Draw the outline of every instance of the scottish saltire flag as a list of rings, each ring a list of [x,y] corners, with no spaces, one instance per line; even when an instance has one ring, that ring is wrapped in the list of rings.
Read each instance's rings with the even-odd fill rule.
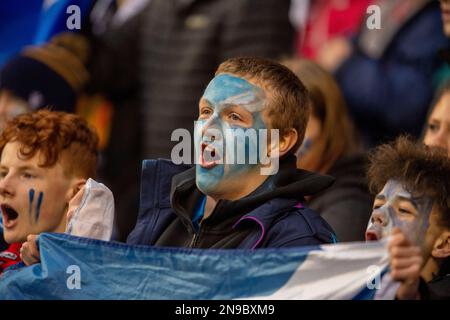
[[[41,263],[28,267],[11,267],[0,277],[0,299],[180,299],[184,300],[199,299],[370,299],[374,297],[377,288],[376,281],[386,269],[388,261],[387,250],[381,242],[338,244],[304,248],[245,250],[213,250],[162,248],[129,245],[70,236],[65,234],[53,234],[45,233],[40,235],[39,240]]]

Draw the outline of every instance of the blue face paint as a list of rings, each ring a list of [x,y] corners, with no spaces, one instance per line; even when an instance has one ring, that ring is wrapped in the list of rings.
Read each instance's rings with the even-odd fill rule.
[[[41,205],[42,205],[43,197],[43,192],[40,192],[38,196],[38,199],[36,205],[35,217],[35,221],[37,222],[39,218]]]
[[[218,112],[222,111],[228,105],[240,105],[247,109],[248,111],[253,113],[262,111],[264,109],[265,95],[264,91],[260,88],[239,77],[227,74],[220,74],[211,81],[204,92],[203,98],[207,100]]]
[[[30,218],[32,214],[32,207],[34,199],[35,190],[34,189],[30,189],[29,192],[29,214]]]
[[[208,103],[212,110],[207,119],[200,119],[196,122],[195,135],[196,158],[201,159],[211,149],[218,161],[211,167],[200,165],[205,162],[200,160],[196,167],[196,182],[200,190],[206,194],[214,191],[229,180],[243,175],[249,171],[258,167],[259,155],[260,137],[258,133],[260,129],[267,129],[262,116],[265,106],[265,92],[260,88],[241,78],[227,74],[220,74],[211,81],[206,89],[202,98]],[[252,115],[252,124],[250,128],[235,124],[222,117],[223,112],[233,106],[238,106],[243,108]],[[248,161],[254,154],[258,155],[255,162]],[[239,159],[239,155],[245,155],[244,159]],[[256,132],[256,136],[251,134]],[[242,160],[240,164],[236,162]],[[206,149],[202,148],[207,145]]]
[[[395,180],[389,180],[381,192],[377,196],[383,205],[374,209],[366,232],[366,239],[369,240],[373,238],[379,239],[384,238],[390,235],[393,228],[396,227],[400,228],[405,235],[415,244],[420,246],[424,241],[426,233],[429,227],[429,220],[433,205],[433,200],[426,196],[416,197],[406,190],[402,184]],[[402,202],[409,202],[414,209],[405,210],[399,205]]]

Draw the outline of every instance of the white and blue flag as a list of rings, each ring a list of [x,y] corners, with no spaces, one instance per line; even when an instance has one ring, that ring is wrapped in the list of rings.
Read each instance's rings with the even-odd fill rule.
[[[0,299],[178,299],[182,300],[201,299],[373,299],[380,286],[380,279],[387,269],[389,259],[385,245],[379,242],[363,243],[346,243],[304,248],[243,250],[209,250],[178,248],[163,248],[143,246],[135,246],[58,234],[43,233],[39,237],[41,263],[29,267],[13,266],[0,277]]]

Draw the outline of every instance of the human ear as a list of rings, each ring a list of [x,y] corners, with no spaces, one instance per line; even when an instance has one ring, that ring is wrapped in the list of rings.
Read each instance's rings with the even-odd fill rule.
[[[436,240],[433,246],[433,248],[431,254],[434,258],[444,259],[450,256],[450,231],[445,231],[441,233],[441,234]]]
[[[286,132],[283,136],[279,137],[279,134],[274,135],[271,129],[270,140],[270,145],[268,149],[267,155],[270,159],[271,156],[275,157],[280,158],[286,154],[290,150],[291,150],[296,143],[298,138],[298,134],[296,129],[292,128]],[[279,141],[274,141],[275,138]]]
[[[87,180],[84,178],[74,178],[71,183],[71,185],[67,193],[66,198],[67,204],[78,192],[78,191],[82,189],[85,185]]]
[[[291,127],[284,135],[280,137],[279,146],[279,157],[281,157],[288,153],[293,147],[296,143],[298,139],[298,134],[296,129],[292,128]]]

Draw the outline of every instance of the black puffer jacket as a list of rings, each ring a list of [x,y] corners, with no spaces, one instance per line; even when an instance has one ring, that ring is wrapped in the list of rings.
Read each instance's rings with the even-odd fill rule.
[[[333,166],[327,174],[333,176],[336,180],[334,184],[329,188],[318,194],[310,199],[308,206],[313,209],[323,217],[332,227],[335,231],[339,242],[356,241],[364,241],[364,235],[372,210],[373,198],[369,193],[367,185],[366,172],[366,161],[363,155],[359,154],[353,156],[340,158]]]

